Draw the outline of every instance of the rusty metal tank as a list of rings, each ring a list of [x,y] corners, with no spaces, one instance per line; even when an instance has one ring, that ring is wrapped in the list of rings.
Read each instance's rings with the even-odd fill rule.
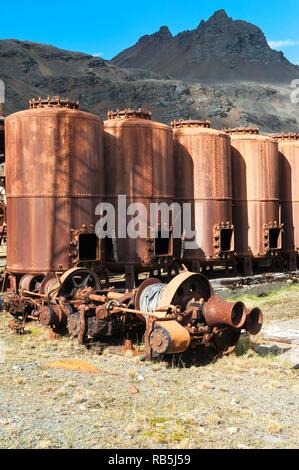
[[[282,134],[277,136],[279,151],[280,173],[280,191],[281,213],[281,218],[284,225],[283,236],[283,248],[285,252],[290,253],[295,251],[299,252],[299,133],[293,133],[289,134]]]
[[[267,258],[279,254],[282,246],[282,227],[280,223],[279,194],[279,170],[278,147],[277,141],[269,136],[260,135],[258,128],[236,128],[225,131],[231,136],[232,154],[233,207],[233,219],[236,236],[236,252],[239,257]]]
[[[230,137],[223,132],[211,129],[209,121],[180,121],[172,122],[174,141],[175,194],[175,200],[181,204],[191,203],[192,213],[192,230],[196,230],[194,249],[188,249],[186,243],[183,258],[185,262],[192,262],[193,268],[197,268],[196,263],[204,266],[208,263],[221,264],[232,258],[234,251],[234,228],[232,224],[232,196],[231,173],[231,160]]]
[[[6,140],[7,213],[7,270],[13,273],[47,273],[52,271],[61,272],[75,266],[88,264],[97,267],[101,259],[101,245],[95,234],[95,206],[101,201],[103,193],[103,123],[97,116],[79,110],[77,102],[62,99],[58,97],[45,100],[30,101],[30,109],[13,114],[8,117],[5,124]]]
[[[109,268],[115,272],[125,269],[128,273],[166,267],[172,264],[175,257],[176,241],[173,236],[171,216],[168,228],[164,226],[160,217],[150,220],[150,203],[162,203],[171,204],[173,200],[173,149],[172,132],[169,126],[151,120],[151,113],[141,110],[108,111],[107,119],[104,123],[105,186],[105,200],[120,210],[120,217],[117,216],[116,232],[109,234],[106,246],[106,257]],[[124,215],[131,203],[142,203],[146,209],[146,214],[140,215],[140,221],[144,230],[133,240],[126,232],[126,226],[131,218]],[[122,209],[119,204],[118,195],[127,197]],[[123,228],[124,234],[119,233]]]

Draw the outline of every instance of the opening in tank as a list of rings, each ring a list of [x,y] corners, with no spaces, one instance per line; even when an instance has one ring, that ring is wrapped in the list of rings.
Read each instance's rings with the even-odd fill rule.
[[[282,248],[281,229],[279,228],[272,228],[270,229],[269,230],[269,250],[281,249]]]
[[[106,237],[104,241],[105,247],[105,256],[107,260],[114,260],[114,256],[113,243],[112,238]]]
[[[79,234],[79,261],[95,261],[100,259],[100,253],[99,244],[100,242],[96,234],[92,233],[87,233],[89,234],[83,233],[85,234]]]
[[[225,253],[234,251],[234,229],[230,228],[224,228],[220,230],[220,249],[221,253]]]
[[[156,235],[155,242],[155,254],[157,257],[162,256],[172,256],[173,249],[172,236],[172,232],[168,230],[165,230],[161,229],[163,230],[158,230]]]

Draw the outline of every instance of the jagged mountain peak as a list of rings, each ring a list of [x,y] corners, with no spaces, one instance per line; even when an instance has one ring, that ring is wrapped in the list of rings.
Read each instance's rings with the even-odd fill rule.
[[[169,26],[161,26],[158,33],[161,37],[168,39],[169,39],[173,37],[168,27]]]
[[[151,35],[143,36],[136,44],[117,55],[113,60],[116,65],[121,67],[142,69],[171,76],[177,79],[197,81],[203,80],[223,82],[240,81],[263,81],[269,83],[291,81],[293,76],[298,74],[298,68],[290,63],[282,53],[271,49],[262,30],[257,26],[242,20],[233,20],[223,9],[215,12],[207,21],[201,21],[196,29],[183,32],[173,36],[166,25],[161,27],[159,31]]]
[[[159,41],[170,39],[173,37],[168,27],[166,26],[161,26],[159,30],[154,33],[150,35],[145,35],[140,38],[138,42],[139,44],[146,43],[154,41],[154,42]]]
[[[206,23],[211,24],[220,23],[229,21],[233,21],[227,14],[225,10],[223,9],[219,9],[221,10],[216,11],[207,21]]]

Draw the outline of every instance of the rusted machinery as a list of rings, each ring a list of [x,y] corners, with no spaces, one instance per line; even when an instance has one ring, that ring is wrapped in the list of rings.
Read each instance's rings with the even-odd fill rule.
[[[172,203],[174,198],[173,157],[173,142],[171,128],[163,124],[151,121],[151,114],[140,109],[136,110],[127,109],[122,111],[114,111],[108,112],[108,119],[104,124],[105,184],[105,201],[113,205],[116,210],[119,204],[118,195],[127,196],[121,212],[124,218],[120,221],[117,213],[116,234],[111,233],[106,244],[106,264],[112,272],[126,272],[127,287],[134,287],[137,273],[141,271],[151,271],[171,267],[180,253],[180,240],[175,239],[173,235],[172,218],[170,214],[168,227],[163,226],[161,222],[161,213],[157,212],[151,220],[150,213],[150,204]],[[128,222],[126,215],[128,208],[131,203],[142,203],[146,210],[146,214],[139,214],[139,228],[144,230],[137,238],[130,237],[125,233],[121,236],[120,231],[127,228]]]
[[[173,278],[168,284],[162,282],[161,270],[171,273],[178,270],[182,252],[181,236],[174,238],[172,212],[166,227],[157,206],[152,219],[151,203],[170,205],[174,201],[173,134],[170,127],[151,121],[150,114],[140,110],[111,111],[105,124],[105,138],[102,121],[96,116],[80,111],[76,102],[55,97],[30,101],[30,109],[9,116],[6,121],[6,153],[8,237],[7,267],[2,288],[3,297],[2,306],[13,315],[22,327],[27,320],[36,320],[56,333],[77,337],[80,344],[104,343],[145,338],[146,358],[151,359],[173,354],[185,354],[205,350],[213,351],[213,356],[230,352],[238,342],[242,329],[257,335],[262,325],[262,312],[258,309],[249,312],[242,302],[230,303],[213,294],[210,283],[202,274],[185,271]],[[203,202],[204,227],[196,226],[203,236],[197,255],[186,259],[199,263],[213,261],[228,263],[233,253],[234,229],[231,223],[231,189],[229,136],[190,121],[186,126],[181,122],[173,125],[176,145],[184,145],[184,151],[178,153],[177,186],[183,178],[195,189],[190,194],[183,185],[179,192],[180,202],[199,199]],[[138,224],[144,223],[145,235],[136,237],[112,232],[104,239],[97,237],[98,206],[101,202],[113,204],[117,216],[125,213],[125,220],[116,220],[117,230],[127,228],[127,217],[131,202],[146,208],[146,216],[138,214]],[[102,282],[103,272],[107,267],[113,272],[126,274],[127,288],[117,288]],[[125,206],[118,210],[118,195],[126,196]],[[148,272],[141,284],[135,285],[139,272]]]
[[[292,133],[290,134],[281,134],[277,136],[279,149],[280,175],[280,192],[281,214],[281,219],[284,226],[283,233],[283,253],[287,261],[287,266],[288,270],[292,271],[297,269],[297,258],[299,251],[299,133]]]
[[[276,270],[282,269],[280,253],[282,246],[282,229],[279,206],[279,170],[278,147],[277,141],[271,137],[259,135],[259,130],[255,128],[238,128],[225,130],[231,136],[232,154],[233,206],[233,222],[235,227],[236,239],[235,250],[240,261],[241,269],[246,276],[252,274],[252,263],[257,264],[264,260],[270,260],[272,268]]]
[[[7,270],[4,288],[14,287],[33,291],[42,284],[44,294],[52,289],[66,271],[76,266],[87,267],[100,271],[102,260],[102,246],[95,232],[95,207],[103,198],[103,122],[95,115],[79,111],[77,102],[57,98],[44,100],[30,101],[30,109],[10,115],[5,122],[6,142],[7,209]],[[84,282],[94,285],[91,274]]]
[[[137,289],[129,290],[104,289],[97,280],[98,288],[88,287],[80,284],[80,269],[76,268],[72,280],[78,279],[72,290],[66,289],[64,282],[46,296],[40,291],[31,292],[20,287],[18,293],[5,293],[4,306],[15,317],[38,319],[41,324],[61,334],[68,334],[72,337],[77,337],[80,344],[90,345],[96,341],[106,343],[110,340],[131,340],[144,334],[146,355],[148,359],[160,358],[166,355],[201,352],[208,349],[215,356],[231,352],[239,340],[242,328],[253,334],[258,334],[262,326],[263,316],[259,309],[248,311],[242,302],[230,303],[213,294],[210,283],[205,276],[187,271],[176,276],[167,284],[163,284],[159,279],[147,278]]]
[[[232,195],[230,138],[227,134],[210,128],[210,123],[206,121],[185,121],[181,120],[172,122],[174,141],[174,157],[176,201],[183,205],[191,202],[192,212],[192,225],[195,232],[195,242],[196,248],[190,249],[184,249],[183,258],[186,265],[199,272],[201,267],[211,266],[211,270],[214,265],[225,266],[233,265],[234,245],[234,228],[232,224]],[[183,234],[186,229],[183,225]]]

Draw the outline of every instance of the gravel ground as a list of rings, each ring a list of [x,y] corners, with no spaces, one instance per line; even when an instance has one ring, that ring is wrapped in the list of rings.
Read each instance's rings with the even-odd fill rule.
[[[89,351],[69,339],[49,340],[48,331],[37,325],[29,324],[25,335],[15,335],[7,326],[9,315],[0,314],[0,342],[4,351],[4,361],[0,359],[0,448],[229,448],[298,448],[299,400],[298,373],[279,357],[260,357],[242,341],[236,353],[203,367],[180,368],[170,367],[163,362],[157,363],[142,362],[139,357],[122,357],[107,351],[102,356]],[[84,360],[100,369],[98,374],[47,368],[49,362],[67,358]],[[288,311],[287,298],[293,304],[295,296],[279,292],[275,301],[281,300],[281,310]],[[265,316],[271,315],[273,296],[271,296],[269,309],[263,298]]]

